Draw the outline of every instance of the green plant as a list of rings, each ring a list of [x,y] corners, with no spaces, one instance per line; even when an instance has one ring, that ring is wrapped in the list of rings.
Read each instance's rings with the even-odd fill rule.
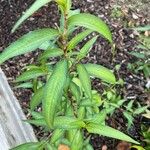
[[[64,144],[69,146],[71,150],[89,150],[93,149],[89,142],[90,137],[84,137],[83,131],[86,129],[88,133],[93,133],[131,142],[136,144],[140,144],[123,133],[104,124],[106,115],[104,110],[100,111],[99,107],[101,104],[101,100],[98,92],[92,90],[90,76],[98,78],[105,82],[112,84],[116,84],[116,79],[112,71],[102,66],[94,64],[82,64],[81,61],[87,55],[100,34],[112,44],[112,38],[110,30],[104,22],[97,17],[90,14],[80,13],[80,10],[71,10],[71,0],[55,0],[61,13],[60,26],[55,29],[46,28],[33,31],[25,35],[13,43],[0,54],[0,64],[13,57],[29,52],[34,51],[38,48],[44,49],[42,54],[38,60],[38,65],[30,65],[26,67],[26,71],[16,79],[16,82],[23,83],[18,87],[32,88],[34,92],[33,96],[30,102],[31,112],[33,118],[26,121],[37,126],[42,126],[47,131],[52,133],[52,136],[47,138],[40,142],[24,144],[12,149],[14,150],[31,149],[42,150],[44,149],[53,150],[57,149],[60,144]],[[22,22],[30,16],[37,10],[46,4],[50,2],[50,0],[36,0],[34,4],[30,7],[16,24],[12,30],[13,33]],[[91,39],[78,51],[77,51],[76,47],[86,36],[95,31],[98,34]],[[71,39],[72,35],[76,28],[77,27],[84,27],[82,32]],[[53,57],[58,57],[60,60],[56,63],[48,60]],[[36,108],[40,105],[42,106],[42,112],[36,112]]]
[[[128,130],[131,126],[132,124],[133,126],[134,117],[136,117],[136,116],[141,114],[145,112],[146,112],[146,111],[148,107],[149,106],[141,106],[140,103],[137,102],[137,106],[138,105],[136,108],[133,104],[134,104],[134,100],[131,100],[125,107],[124,105],[125,109],[123,112],[124,117],[128,120]]]
[[[149,31],[150,30],[150,26],[148,24],[147,26],[134,28],[133,29],[138,31],[139,33],[140,31],[139,39],[140,43],[140,44],[136,46],[136,50],[137,49],[141,51],[133,51],[128,54],[132,54],[130,55],[134,56],[139,60],[134,63],[130,63],[128,64],[128,68],[136,73],[143,72],[144,76],[147,78],[149,78],[150,76],[150,62],[149,58],[150,54],[150,40],[149,36],[145,36],[140,32],[145,32]]]
[[[142,124],[141,129],[141,133],[143,136],[143,137],[142,141],[145,142],[145,147],[144,145],[145,150],[149,150],[150,148],[150,129],[149,125],[146,125]]]
[[[106,111],[106,113],[112,115],[116,110],[117,109],[121,111],[119,112],[123,113],[123,116],[127,119],[128,125],[128,130],[133,124],[134,118],[138,115],[139,115],[146,112],[148,107],[149,106],[141,106],[140,103],[136,102],[137,106],[137,107],[133,104],[136,103],[132,100],[127,103],[125,99],[121,98],[121,96],[117,94],[116,90],[112,88],[113,89],[110,89],[106,91],[105,90],[103,94],[102,95],[102,100],[103,106]]]

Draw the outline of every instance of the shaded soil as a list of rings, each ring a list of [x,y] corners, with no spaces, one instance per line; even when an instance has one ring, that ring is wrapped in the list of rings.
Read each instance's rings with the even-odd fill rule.
[[[111,17],[113,8],[117,5],[114,0],[84,0],[80,1],[78,0],[74,0],[74,4],[73,8],[80,8],[82,12],[86,12],[97,15],[104,20],[111,28],[113,35],[114,42],[116,43],[116,50],[113,56],[112,50],[108,42],[103,39],[104,38],[99,38],[96,44],[93,48],[90,54],[85,61],[92,62],[103,65],[113,70],[117,64],[120,64],[121,66],[119,73],[116,73],[117,76],[125,81],[125,88],[120,90],[120,94],[124,96],[129,101],[131,96],[134,97],[133,100],[138,101],[142,104],[145,104],[148,99],[148,94],[144,92],[146,81],[142,73],[136,75],[129,71],[127,67],[128,62],[132,62],[136,61],[134,57],[132,57],[127,53],[135,50],[134,46],[138,43],[137,38],[137,34],[129,28],[127,24],[132,21],[133,25],[144,25],[150,23],[149,17],[147,15],[144,10],[137,11],[129,7],[123,3],[118,3],[123,9],[126,13],[121,19],[117,18]],[[33,0],[7,0],[9,1],[0,0],[0,52],[12,42],[25,33],[26,33],[37,28],[50,27],[55,27],[55,25],[59,19],[58,11],[56,5],[53,3],[43,8],[35,14],[18,29],[14,34],[10,34],[11,29],[14,24],[23,11],[29,6],[33,3]],[[38,51],[11,59],[1,66],[6,75],[11,86],[14,87],[13,80],[20,74],[23,67],[29,64],[36,63],[36,59],[40,52]],[[109,150],[114,150],[118,142],[117,140],[97,136],[93,136],[91,141],[94,146],[95,150],[100,150],[103,145],[107,145]],[[32,93],[30,90],[14,89],[15,94],[19,100],[21,104],[24,109],[28,108],[28,102]],[[125,132],[126,132],[126,124],[125,124],[121,114],[116,112],[113,118],[108,120],[108,124]],[[140,134],[140,124],[142,120],[139,116],[135,121],[135,126],[133,126],[128,134],[129,134],[140,142],[142,138]],[[98,80],[95,80],[93,84],[94,88],[101,90],[101,85]],[[135,20],[134,15],[138,16]]]

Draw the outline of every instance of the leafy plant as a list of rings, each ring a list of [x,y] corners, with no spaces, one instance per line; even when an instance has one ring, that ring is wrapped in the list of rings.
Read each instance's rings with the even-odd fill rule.
[[[146,146],[144,147],[146,150],[150,149],[150,128],[144,125],[143,124],[141,128],[142,130],[142,134],[144,138],[144,140],[142,141],[146,142]]]
[[[141,106],[140,103],[137,102],[138,105],[137,108],[133,105],[134,103],[134,101],[132,100],[126,105],[128,106],[123,106],[127,109],[123,111],[124,118],[125,117],[128,121],[128,130],[131,126],[132,124],[133,126],[134,117],[136,117],[136,116],[141,114],[145,112],[146,112],[146,111],[148,107],[149,106]]]
[[[107,113],[108,114],[112,115],[116,110],[117,109],[121,111],[119,112],[123,113],[123,116],[127,119],[128,123],[128,130],[133,124],[134,118],[138,115],[139,115],[148,111],[148,106],[141,106],[140,103],[137,102],[137,107],[133,104],[135,103],[134,100],[132,100],[127,103],[125,99],[121,98],[121,96],[117,94],[116,90],[115,89],[111,89],[107,91],[104,91],[102,99],[103,104],[104,102],[103,106],[105,109]],[[145,114],[144,114],[142,115],[147,115]]]
[[[136,46],[136,50],[137,49],[141,51],[134,51],[130,52],[130,54],[138,59],[139,60],[134,63],[130,63],[128,64],[128,68],[136,73],[143,72],[145,77],[148,78],[150,77],[150,62],[149,58],[150,54],[150,40],[149,36],[144,36],[141,32],[148,32],[150,30],[150,26],[148,24],[147,26],[134,28],[134,30],[136,30],[141,33],[140,34],[139,37],[140,44]]]
[[[13,149],[13,150],[32,149],[32,150],[36,149],[42,150],[44,149],[53,150],[57,149],[60,144],[64,144],[69,146],[71,150],[86,150],[93,149],[89,142],[90,137],[84,137],[83,131],[86,130],[90,133],[98,134],[138,144],[140,144],[123,133],[106,125],[105,124],[105,116],[106,118],[105,110],[99,110],[99,106],[101,105],[101,98],[97,91],[92,90],[90,77],[96,77],[109,84],[116,84],[116,79],[112,71],[100,65],[92,64],[82,64],[82,59],[86,57],[100,34],[112,44],[112,35],[107,25],[99,18],[90,14],[82,13],[78,10],[72,10],[71,7],[72,4],[71,0],[55,0],[61,13],[60,26],[55,29],[48,28],[40,29],[28,33],[13,43],[0,54],[0,64],[13,57],[33,51],[39,48],[44,50],[38,61],[38,65],[31,65],[26,67],[26,71],[17,78],[16,82],[22,83],[19,87],[33,88],[34,93],[30,102],[31,112],[33,118],[26,121],[37,126],[42,126],[47,131],[51,132],[52,134],[51,138],[49,137],[41,142],[23,144]],[[33,4],[24,14],[15,25],[11,32],[14,32],[20,25],[20,24],[40,8],[52,0],[36,0]],[[85,45],[77,52],[76,46],[87,36],[93,32],[98,33],[85,43]],[[83,31],[72,38],[73,33],[78,27],[83,27]],[[53,58],[57,56],[60,60],[56,63],[48,59]],[[36,112],[36,108],[42,105],[42,112]]]

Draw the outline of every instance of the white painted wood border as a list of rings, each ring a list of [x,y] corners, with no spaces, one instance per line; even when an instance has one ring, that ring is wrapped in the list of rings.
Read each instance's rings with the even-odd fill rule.
[[[26,118],[22,110],[18,101],[15,97],[7,81],[8,80],[0,68],[0,150],[7,150],[13,147],[23,143],[33,141],[37,141],[37,140],[34,133],[32,127],[27,123],[25,123],[21,120],[25,120]]]

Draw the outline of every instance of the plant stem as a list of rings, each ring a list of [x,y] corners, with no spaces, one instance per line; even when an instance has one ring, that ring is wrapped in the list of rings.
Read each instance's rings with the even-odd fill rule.
[[[66,56],[67,52],[68,36],[67,38],[68,24],[67,26],[68,18],[68,13],[65,9],[64,14],[64,30],[63,34],[62,39],[63,48],[65,56]]]

